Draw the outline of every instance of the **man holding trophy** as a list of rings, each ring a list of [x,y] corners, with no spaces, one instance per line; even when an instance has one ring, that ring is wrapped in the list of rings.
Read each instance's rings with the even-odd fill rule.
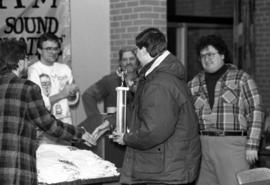
[[[161,31],[155,28],[148,28],[140,33],[136,38],[137,53],[136,54],[142,66],[139,76],[139,81],[133,102],[126,108],[124,97],[127,89],[118,89],[119,95],[117,101],[117,108],[116,119],[110,118],[93,131],[93,136],[98,138],[106,129],[116,127],[111,136],[114,142],[127,147],[120,178],[120,183],[125,184],[192,184],[197,177],[201,155],[200,140],[198,133],[198,124],[191,98],[185,79],[184,68],[179,60],[168,51],[165,36]]]

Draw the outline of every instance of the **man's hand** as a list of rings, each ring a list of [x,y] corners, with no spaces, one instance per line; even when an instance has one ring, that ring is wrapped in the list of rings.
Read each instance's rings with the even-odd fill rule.
[[[89,146],[89,147],[93,147],[91,146],[96,145],[96,141],[93,136],[84,129],[85,131],[86,132],[82,135],[82,139],[86,142],[83,143]]]
[[[50,101],[51,105],[52,105],[59,101],[63,99],[68,98],[75,96],[75,98],[78,98],[79,100],[79,96],[76,96],[77,92],[79,92],[79,89],[77,85],[73,83],[74,84],[66,84],[62,90],[58,93],[54,95],[50,96]],[[73,102],[74,102],[78,102],[74,100]],[[73,99],[72,97],[71,99]],[[72,103],[74,104],[76,103]]]
[[[121,145],[125,145],[124,138],[124,133],[119,133],[121,132],[114,131],[110,137],[113,141]]]
[[[106,119],[102,124],[97,127],[96,128],[93,132],[92,134],[93,138],[97,141],[104,133],[110,129],[110,125],[108,121]]]
[[[256,160],[258,160],[258,151],[256,150],[246,150],[246,160],[251,164],[255,163]]]
[[[71,97],[75,96],[78,91],[79,91],[79,88],[76,84],[72,83],[74,84],[70,84],[69,87],[69,97]]]
[[[73,84],[66,84],[64,88],[61,92],[63,94],[64,98],[75,96],[76,94],[79,90],[78,86],[76,84],[72,83]]]

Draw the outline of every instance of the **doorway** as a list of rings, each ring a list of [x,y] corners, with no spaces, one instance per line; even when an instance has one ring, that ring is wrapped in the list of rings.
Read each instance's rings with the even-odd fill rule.
[[[167,0],[167,20],[168,24],[167,29],[168,46],[168,50],[175,54],[179,60],[183,63],[186,69],[186,78],[189,82],[201,69],[201,66],[197,56],[196,50],[196,46],[199,39],[202,36],[210,34],[216,34],[221,36],[229,47],[231,53],[233,53],[234,43],[234,0],[202,0],[198,1],[194,0]]]
[[[196,53],[196,45],[201,36],[212,34],[216,34],[221,36],[224,40],[228,46],[231,54],[233,51],[233,26],[231,25],[216,24],[200,23],[201,24],[195,23],[169,23],[167,28],[168,38],[168,50],[172,52],[182,63],[186,69],[186,79],[189,81],[202,69]]]

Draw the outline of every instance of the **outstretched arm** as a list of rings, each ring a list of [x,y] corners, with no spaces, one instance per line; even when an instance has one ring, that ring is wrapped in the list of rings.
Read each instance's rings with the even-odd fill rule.
[[[32,84],[28,84],[27,92],[25,92],[28,110],[27,115],[29,120],[38,127],[45,132],[50,135],[67,141],[70,142],[76,141],[77,142],[84,142],[86,141],[89,146],[94,145],[93,139],[92,136],[83,129],[69,124],[66,124],[55,118],[45,107],[41,94],[40,89],[37,85],[32,83],[29,81],[27,82]]]

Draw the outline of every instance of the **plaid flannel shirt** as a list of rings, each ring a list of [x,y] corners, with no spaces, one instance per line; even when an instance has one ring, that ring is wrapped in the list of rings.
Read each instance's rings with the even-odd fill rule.
[[[264,115],[261,98],[254,80],[245,72],[236,68],[236,66],[227,63],[228,67],[227,71],[223,74],[217,82],[215,89],[214,102],[213,108],[211,110],[208,100],[208,96],[204,71],[195,76],[189,83],[189,85],[193,99],[196,112],[199,119],[200,130],[213,130],[230,131],[247,130],[247,139],[246,148],[248,149],[257,150],[260,142],[263,121],[264,119]]]
[[[46,109],[41,95],[40,88],[32,82],[18,78],[15,74],[12,73],[0,74],[0,153],[0,184],[11,185],[37,185],[36,156],[37,143],[36,138],[36,128],[38,127],[47,133],[65,140],[75,140],[79,141],[84,131],[71,125],[65,124],[55,119]]]

